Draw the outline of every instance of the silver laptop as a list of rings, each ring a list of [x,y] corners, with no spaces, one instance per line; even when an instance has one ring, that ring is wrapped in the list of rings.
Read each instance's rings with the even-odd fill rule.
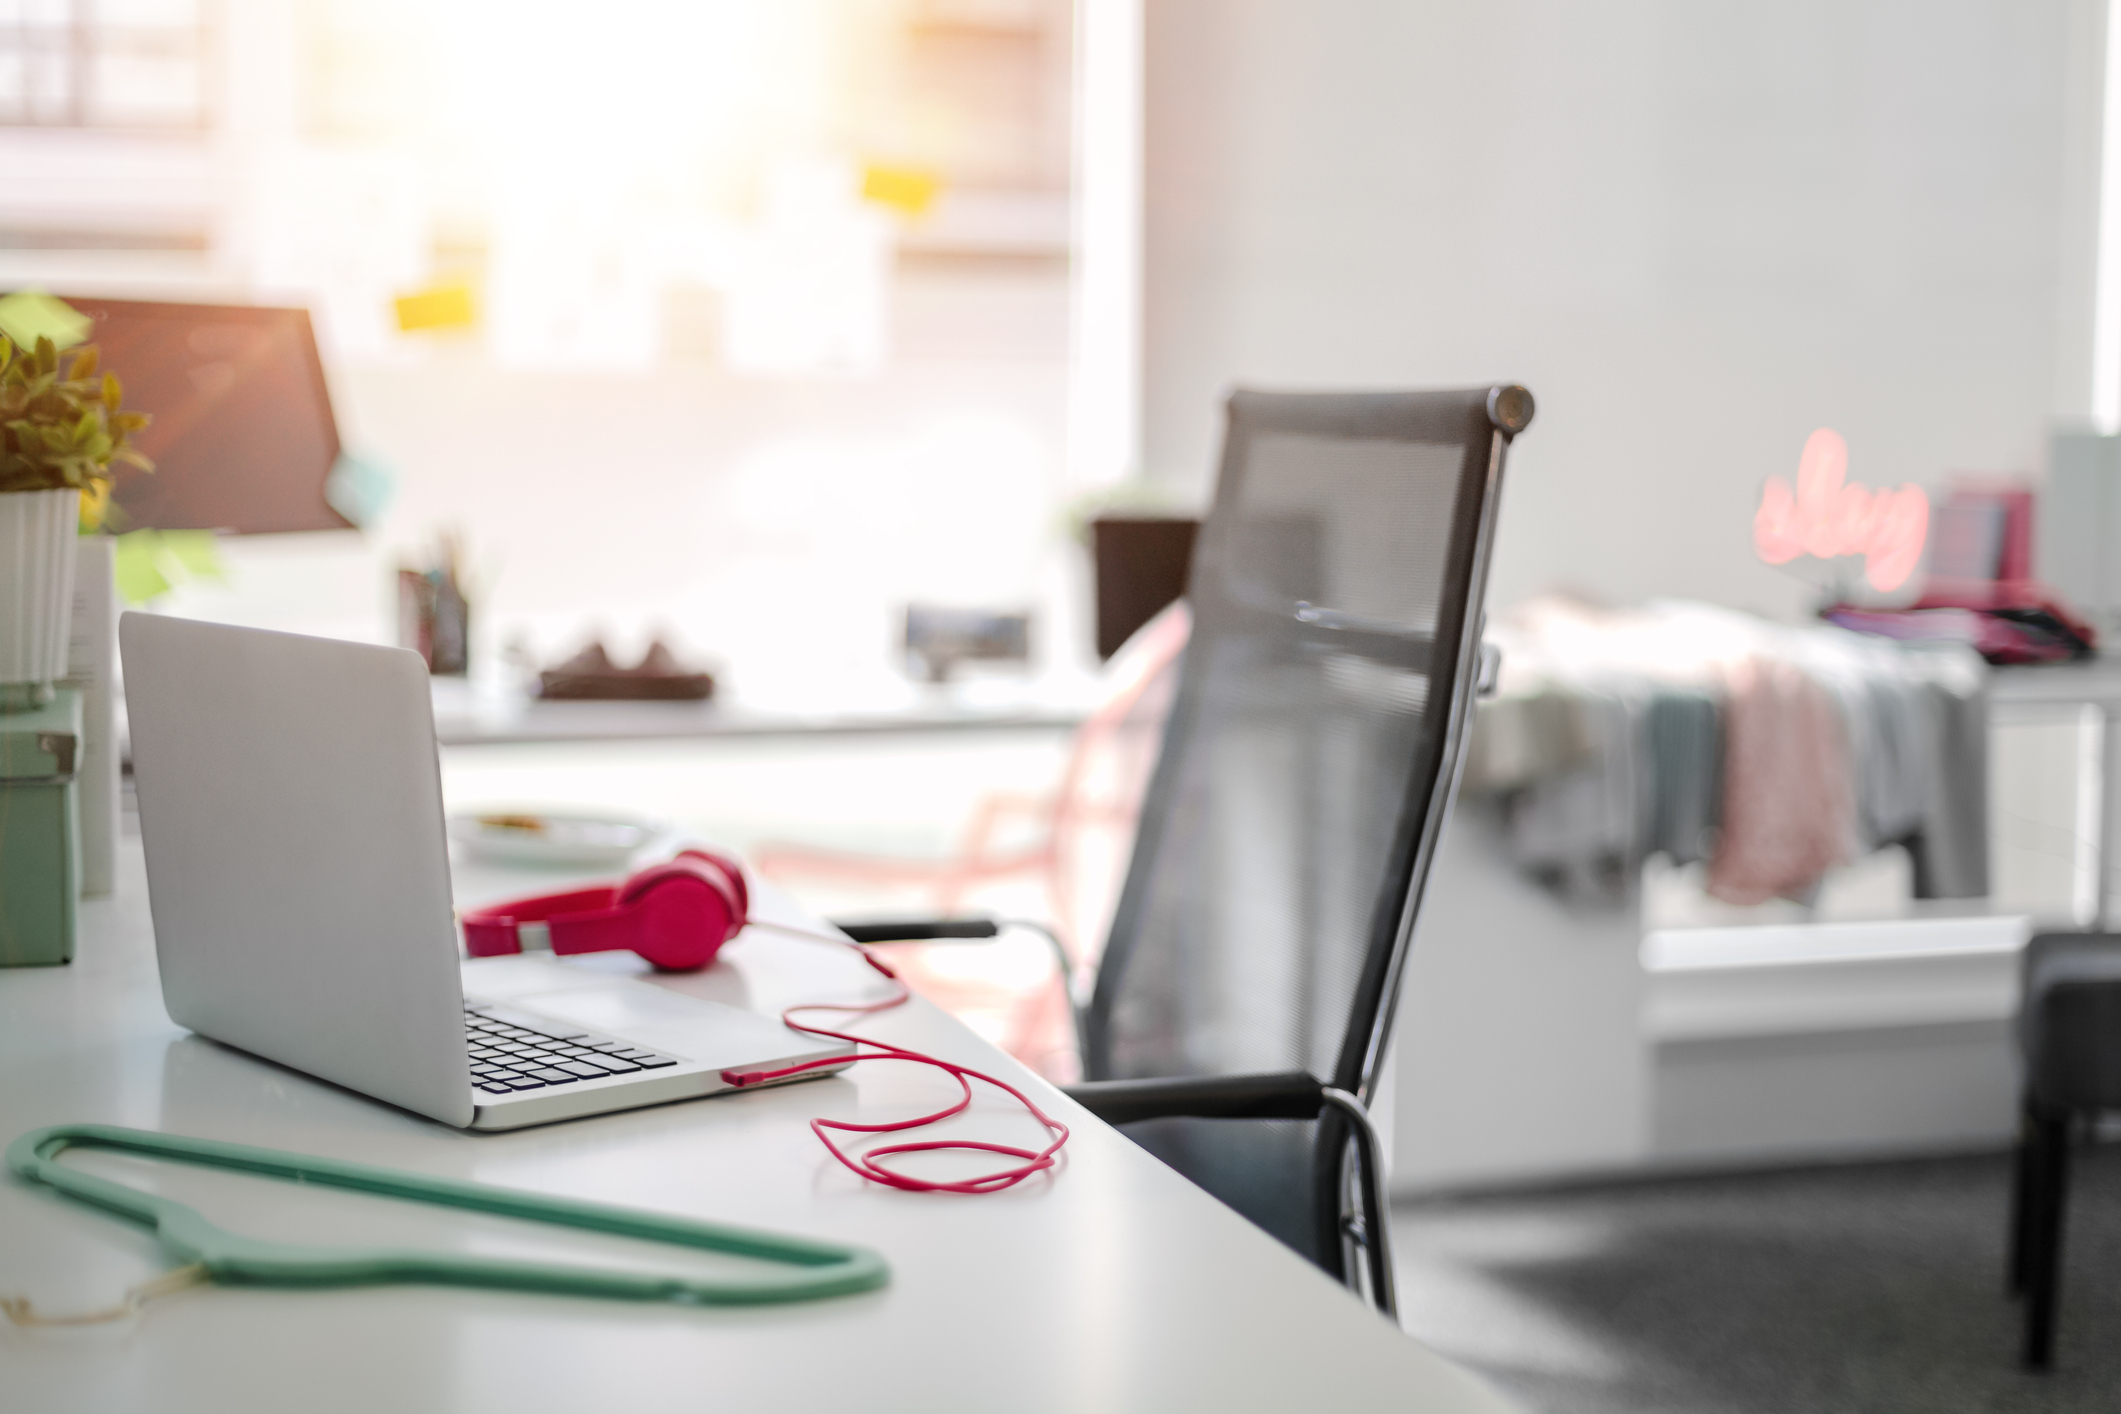
[[[801,1035],[773,1019],[545,956],[463,960],[454,915],[428,673],[420,657],[407,651],[128,612],[119,626],[136,785],[164,1001],[171,1018],[200,1034],[454,1126],[500,1130],[729,1090],[721,1074],[851,1054],[852,1047]]]

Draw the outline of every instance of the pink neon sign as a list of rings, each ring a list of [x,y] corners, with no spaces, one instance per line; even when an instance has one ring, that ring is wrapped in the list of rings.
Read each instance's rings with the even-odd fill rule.
[[[1864,555],[1866,579],[1876,591],[1889,592],[1905,584],[1920,560],[1929,522],[1929,502],[1923,490],[1909,482],[1896,490],[1876,490],[1846,480],[1848,454],[1845,440],[1834,430],[1821,427],[1809,436],[1802,451],[1795,487],[1779,475],[1768,478],[1754,522],[1754,545],[1761,560],[1780,565],[1805,554],[1821,558]]]

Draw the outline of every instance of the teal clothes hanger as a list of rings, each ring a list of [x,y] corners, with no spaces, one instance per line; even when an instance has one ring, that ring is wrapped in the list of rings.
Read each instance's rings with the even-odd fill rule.
[[[6,1149],[6,1163],[15,1174],[147,1226],[181,1267],[130,1293],[126,1305],[78,1321],[129,1314],[146,1297],[196,1280],[232,1284],[318,1287],[407,1282],[707,1305],[745,1305],[810,1300],[877,1289],[890,1279],[884,1258],[870,1249],[245,1145],[99,1125],[61,1125],[23,1134]],[[730,1278],[703,1279],[413,1249],[324,1247],[266,1241],[227,1232],[187,1205],[56,1162],[69,1147],[108,1149],[752,1258],[775,1264],[775,1268]],[[38,1321],[21,1298],[0,1304],[17,1321]]]

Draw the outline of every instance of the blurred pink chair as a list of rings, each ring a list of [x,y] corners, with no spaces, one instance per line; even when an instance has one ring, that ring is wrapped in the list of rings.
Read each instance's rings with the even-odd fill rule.
[[[820,883],[884,889],[911,895],[910,906],[952,918],[972,891],[1000,882],[1035,878],[1043,885],[1049,920],[1074,971],[1093,962],[1126,865],[1141,804],[1154,767],[1191,623],[1184,601],[1177,601],[1139,629],[1110,661],[1108,694],[1077,731],[1055,790],[1042,798],[997,791],[976,803],[955,853],[940,859],[908,859],[820,849],[792,843],[758,845],[750,856],[760,874],[784,884]],[[960,981],[923,967],[916,952],[900,968],[924,995],[958,1014],[1001,1014],[998,1043],[1029,1064],[1072,1051],[1066,1000],[1050,983],[1019,990]]]

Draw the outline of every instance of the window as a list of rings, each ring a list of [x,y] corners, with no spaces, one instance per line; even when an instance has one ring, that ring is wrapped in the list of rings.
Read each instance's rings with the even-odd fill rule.
[[[54,127],[141,130],[192,130],[207,123],[207,0],[0,0],[0,127]]]

